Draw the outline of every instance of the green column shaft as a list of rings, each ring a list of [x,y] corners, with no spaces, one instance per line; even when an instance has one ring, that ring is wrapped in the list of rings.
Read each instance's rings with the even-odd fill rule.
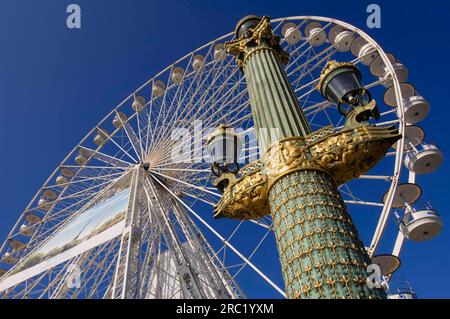
[[[244,67],[255,125],[257,132],[260,153],[264,153],[268,146],[280,139],[293,136],[306,136],[312,132],[294,93],[284,70],[272,49],[268,48],[263,48],[253,53]],[[271,129],[277,129],[278,135],[272,134],[275,132],[270,132]]]
[[[334,182],[328,174],[320,171],[301,171],[287,175],[276,182],[270,191],[269,202],[274,222],[274,227],[287,294],[288,298],[380,298],[385,297],[384,291],[369,289],[366,284],[367,273],[366,269],[369,258],[348,214],[347,209]],[[257,131],[260,154],[264,153],[271,144],[283,138],[295,136],[307,136],[311,130],[283,68],[274,52],[269,48],[262,48],[249,55],[244,68],[255,125]],[[279,136],[267,136],[262,128],[279,128]]]
[[[369,259],[340,195],[331,177],[326,172],[305,170],[292,173],[280,179],[270,190],[269,199],[273,217],[274,229],[288,298],[380,298],[384,297],[384,291],[377,289],[370,289],[366,283]]]

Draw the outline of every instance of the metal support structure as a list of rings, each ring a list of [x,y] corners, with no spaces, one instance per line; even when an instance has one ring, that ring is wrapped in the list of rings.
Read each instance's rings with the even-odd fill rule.
[[[168,195],[163,195],[153,181],[151,176],[139,166],[133,173],[129,203],[122,236],[113,283],[107,290],[104,297],[113,298],[187,298],[191,299],[212,298],[235,298],[239,295],[233,287],[237,287],[222,264],[215,263],[211,248],[207,249],[203,235],[184,214],[180,205]],[[143,237],[142,223],[149,225],[152,229],[147,229]],[[149,220],[144,223],[144,218]]]
[[[122,299],[139,298],[139,292],[138,288],[139,284],[140,265],[141,239],[142,201],[141,192],[141,188],[143,169],[136,169],[133,173],[131,184],[129,203],[125,217],[125,225],[122,236],[120,246],[111,295],[112,299]]]

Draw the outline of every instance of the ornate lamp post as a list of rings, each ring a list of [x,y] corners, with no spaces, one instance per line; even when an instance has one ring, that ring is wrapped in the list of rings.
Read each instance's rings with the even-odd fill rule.
[[[261,159],[248,165],[241,170],[241,178],[219,176],[216,183],[227,179],[223,197],[215,209],[215,217],[225,217],[239,219],[255,219],[271,213],[288,298],[386,298],[383,289],[371,289],[366,285],[369,259],[337,187],[366,172],[382,159],[390,146],[400,138],[396,129],[392,127],[374,127],[365,122],[371,117],[378,118],[379,114],[375,102],[360,83],[361,74],[357,68],[349,63],[330,62],[323,71],[318,88],[326,99],[338,105],[341,112],[347,116],[347,123],[342,131],[337,132],[331,127],[312,132],[283,68],[289,58],[279,45],[279,38],[274,34],[268,17],[248,16],[240,20],[236,28],[236,39],[225,45],[227,52],[235,56],[239,67],[246,77],[255,128],[257,133]],[[279,129],[278,137],[266,136],[267,128]]]

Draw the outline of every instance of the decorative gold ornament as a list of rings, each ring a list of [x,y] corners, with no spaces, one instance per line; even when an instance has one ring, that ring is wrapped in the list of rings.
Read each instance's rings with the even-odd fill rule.
[[[249,57],[259,50],[273,50],[281,63],[286,64],[289,62],[289,55],[281,47],[279,43],[280,41],[279,37],[273,33],[269,17],[264,16],[259,23],[247,36],[243,36],[237,39],[225,43],[224,46],[228,53],[234,55],[236,58],[238,66],[242,71]]]
[[[376,101],[372,100],[367,104],[354,107],[347,115],[346,117],[345,128],[350,129],[358,127],[362,125],[361,122],[363,122],[363,118],[366,118],[367,116],[372,117],[378,119],[380,115],[376,105]]]
[[[238,219],[258,219],[270,213],[270,209],[267,199],[267,189],[268,183],[267,176],[261,172],[260,162],[257,161],[244,167],[242,171],[243,176],[227,187],[221,199],[214,209],[214,217],[217,218],[224,217]]]
[[[226,188],[223,196],[215,208],[215,217],[224,217],[242,220],[249,219],[258,219],[270,213],[269,205],[267,196],[274,183],[284,176],[297,171],[306,170],[317,170],[326,172],[334,179],[337,185],[343,184],[365,173],[375,166],[384,156],[391,145],[401,138],[396,127],[379,127],[361,125],[353,129],[345,129],[339,132],[334,132],[331,126],[313,133],[306,137],[294,137],[282,140],[272,145],[263,156],[261,160],[248,165],[242,170],[243,176],[232,183]]]

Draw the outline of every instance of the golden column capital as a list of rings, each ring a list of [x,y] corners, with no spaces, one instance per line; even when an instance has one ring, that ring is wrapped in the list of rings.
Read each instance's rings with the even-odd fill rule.
[[[236,39],[225,43],[225,47],[228,53],[236,57],[237,63],[241,71],[243,70],[249,57],[256,52],[262,50],[272,50],[276,55],[280,63],[285,64],[289,63],[289,55],[281,47],[279,43],[280,41],[279,37],[275,35],[272,29],[269,17],[263,16],[255,27],[248,29],[239,36],[239,30],[246,21],[247,16],[239,22],[236,29]],[[255,16],[248,16],[254,20],[259,18]]]

